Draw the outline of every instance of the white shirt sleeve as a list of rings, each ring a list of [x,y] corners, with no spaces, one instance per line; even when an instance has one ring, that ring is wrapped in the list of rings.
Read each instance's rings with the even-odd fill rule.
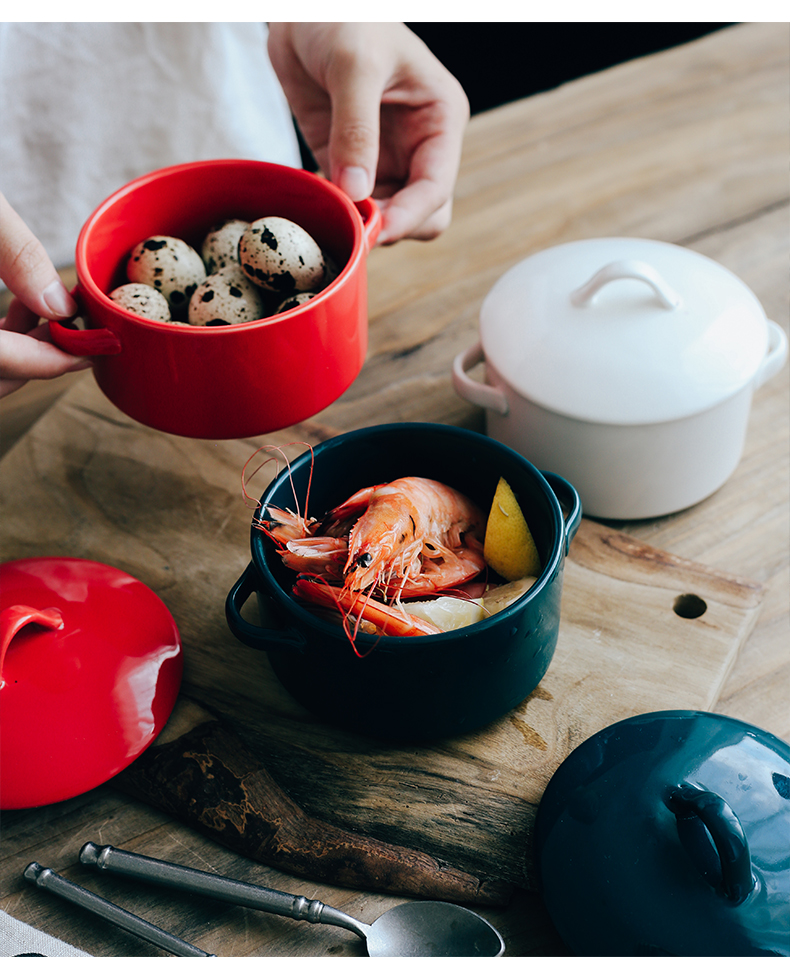
[[[7,23],[0,23],[0,189],[42,242],[56,266],[72,264],[78,231],[96,206],[131,179],[163,166],[212,158],[254,158],[300,167],[299,147],[287,102],[267,56],[265,23]]]

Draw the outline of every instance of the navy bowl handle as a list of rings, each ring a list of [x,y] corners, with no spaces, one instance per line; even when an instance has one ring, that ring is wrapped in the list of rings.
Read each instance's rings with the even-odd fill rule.
[[[302,649],[306,644],[306,638],[295,628],[275,629],[261,627],[248,622],[242,618],[240,610],[249,598],[257,589],[257,578],[254,563],[250,562],[241,576],[228,593],[225,604],[226,619],[233,635],[251,648],[268,651],[280,648]]]
[[[568,554],[569,546],[579,527],[582,517],[582,508],[580,496],[576,490],[569,482],[559,475],[546,471],[541,471],[542,476],[546,479],[558,499],[569,512],[564,518],[565,524],[565,554]]]
[[[741,823],[736,814],[722,797],[684,782],[669,793],[666,803],[675,816],[684,846],[707,881],[714,886],[718,886],[721,893],[734,905],[742,903],[753,889],[755,885],[748,842]],[[684,825],[691,825],[700,821],[712,840],[718,857],[722,880],[711,882],[711,874],[704,866],[706,850],[710,854],[710,843],[700,830],[684,829]]]

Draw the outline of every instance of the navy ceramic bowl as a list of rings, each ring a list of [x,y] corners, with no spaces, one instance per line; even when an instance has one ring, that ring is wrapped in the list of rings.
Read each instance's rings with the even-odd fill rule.
[[[553,775],[540,802],[534,831],[534,850],[545,904],[567,947],[577,955],[594,956],[790,956],[790,745],[764,730],[727,716],[697,711],[663,711],[633,717],[603,729],[575,749]]]
[[[294,509],[293,490],[303,501],[312,467],[309,515],[319,517],[364,486],[387,482],[406,475],[436,479],[465,493],[487,513],[500,476],[513,488],[534,536],[543,568],[540,576],[530,590],[507,609],[479,623],[453,632],[417,637],[357,636],[358,658],[341,627],[316,616],[291,597],[294,575],[284,568],[274,546],[254,524],[251,529],[251,563],[226,598],[226,616],[233,634],[247,645],[267,651],[273,669],[283,686],[303,705],[326,720],[355,731],[389,740],[422,741],[471,731],[507,713],[527,697],[543,677],[554,654],[558,633],[564,564],[569,545],[582,517],[578,492],[561,477],[541,472],[511,449],[481,434],[441,424],[408,423],[377,426],[340,435],[301,455],[273,481],[261,498],[261,510],[270,505]],[[278,628],[261,628],[242,619],[241,607],[256,592],[266,616],[277,618]]]

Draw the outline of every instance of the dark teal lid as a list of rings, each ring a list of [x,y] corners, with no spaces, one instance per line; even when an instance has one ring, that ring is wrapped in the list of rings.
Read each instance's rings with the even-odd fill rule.
[[[790,956],[790,745],[768,732],[727,716],[695,711],[666,711],[635,716],[604,729],[575,749],[554,774],[541,800],[535,824],[535,858],[545,904],[567,947],[578,955]]]

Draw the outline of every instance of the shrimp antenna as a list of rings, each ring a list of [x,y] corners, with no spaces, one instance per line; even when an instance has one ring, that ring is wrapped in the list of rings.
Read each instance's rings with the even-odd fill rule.
[[[264,445],[256,450],[247,460],[242,469],[242,492],[245,502],[254,501],[254,510],[260,506],[260,501],[250,495],[247,490],[247,486],[257,473],[272,461],[276,463],[275,478],[280,474],[280,461],[277,456],[271,455],[264,460],[248,475],[247,471],[250,464],[254,458],[263,452],[279,454],[288,469],[297,515],[301,517],[299,509],[299,502],[291,473],[291,465],[283,447],[275,445]],[[303,446],[310,450],[311,456],[310,470],[305,500],[305,517],[308,505],[314,465],[314,454],[312,445],[303,441],[291,441],[283,446]]]
[[[274,460],[277,464],[276,477],[279,473],[279,463],[276,457],[270,456],[259,464],[249,475],[247,474],[248,468],[253,459],[261,453],[273,449],[280,449],[264,446],[259,448],[248,458],[243,467],[241,477],[242,493],[245,500],[245,505],[249,506],[246,502],[252,500],[254,504],[255,509],[260,506],[260,501],[249,494],[247,490],[247,485],[261,469]]]

